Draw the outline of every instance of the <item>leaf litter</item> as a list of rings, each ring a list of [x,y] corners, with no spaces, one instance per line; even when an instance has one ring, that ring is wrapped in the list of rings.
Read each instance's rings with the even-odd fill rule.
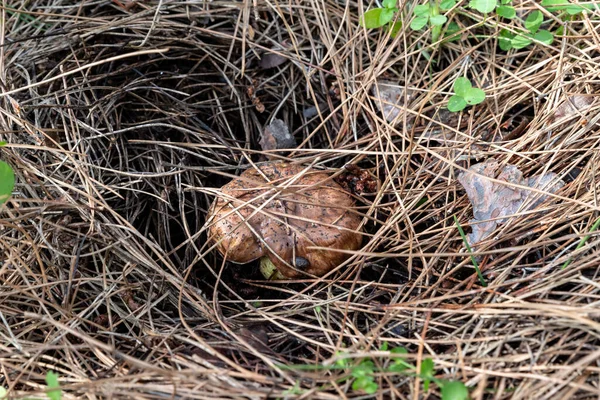
[[[297,147],[297,143],[293,135],[289,131],[289,129],[285,122],[279,119],[275,119],[267,126],[266,126],[261,136],[260,144],[263,151],[289,149],[293,149]]]
[[[572,234],[590,230],[590,205],[597,201],[597,129],[591,122],[583,129],[550,130],[535,113],[553,114],[558,107],[538,100],[540,94],[599,93],[597,48],[588,44],[600,27],[593,17],[570,25],[566,46],[531,47],[533,51],[500,53],[485,26],[473,27],[471,39],[442,45],[438,65],[424,59],[428,37],[404,28],[393,45],[380,30],[357,34],[361,3],[312,2],[310,7],[258,1],[240,9],[223,3],[173,2],[148,1],[125,12],[107,2],[83,2],[74,8],[67,2],[34,0],[21,7],[21,1],[6,1],[16,12],[4,16],[11,42],[5,49],[4,76],[20,105],[2,102],[4,140],[16,144],[2,150],[2,159],[18,169],[19,199],[6,206],[0,233],[6,258],[1,273],[6,286],[0,310],[7,321],[0,330],[11,341],[3,367],[16,397],[43,397],[30,391],[45,387],[43,373],[54,363],[71,384],[63,388],[71,398],[127,393],[140,399],[172,395],[172,380],[181,396],[243,398],[285,397],[286,389],[316,398],[357,397],[349,385],[337,385],[335,374],[288,370],[278,365],[319,365],[341,349],[368,357],[387,341],[402,340],[422,331],[420,344],[406,343],[410,353],[423,350],[468,382],[487,382],[473,392],[494,391],[495,398],[584,398],[597,395],[598,372],[588,349],[598,347],[596,321],[577,312],[558,312],[557,306],[599,315],[593,300],[600,294],[594,251],[579,254],[576,267],[557,275],[548,265],[577,242]],[[213,190],[248,161],[258,161],[258,139],[272,114],[287,122],[302,148],[302,162],[330,169],[354,163],[382,178],[376,196],[365,196],[360,212],[369,222],[366,249],[345,272],[331,280],[280,285],[248,279],[259,274],[257,265],[251,272],[224,265],[207,244],[203,225]],[[462,274],[444,274],[456,263],[458,231],[451,223],[440,229],[447,208],[455,209],[461,200],[451,196],[447,182],[454,176],[454,151],[482,157],[470,165],[508,152],[526,179],[538,173],[532,167],[549,164],[563,178],[575,165],[582,170],[577,183],[562,188],[560,194],[577,201],[557,205],[545,215],[561,223],[519,249],[506,248],[506,256],[485,267],[490,286],[510,290],[513,299],[494,291],[470,291]],[[374,128],[368,117],[382,114],[373,95],[370,102],[351,90],[359,78],[385,74],[401,88],[408,81],[413,94],[407,104],[399,97],[398,113],[442,113],[445,93],[433,90],[432,82],[448,83],[466,54],[473,60],[460,71],[477,80],[494,99],[447,123],[421,117],[414,130],[399,129],[392,135]],[[419,397],[412,379],[385,378],[376,397],[398,392]],[[531,120],[496,146],[499,119],[516,118],[515,113]],[[260,55],[276,51],[289,58],[279,66],[261,70]],[[344,102],[340,108],[327,92],[330,77],[341,83]],[[540,211],[517,218],[527,230],[540,224]],[[110,58],[169,47],[160,57],[150,53],[106,63]],[[268,320],[267,342],[248,324]],[[290,36],[299,39],[292,49],[281,50],[275,42]],[[143,308],[132,315],[129,296],[118,295],[127,289]],[[51,316],[61,315],[60,323],[75,329],[67,335]],[[532,12],[527,3],[517,2],[517,11]],[[60,246],[47,239],[66,235]],[[261,342],[277,355],[257,350]],[[378,304],[397,309],[382,314]],[[47,298],[50,316],[38,300]],[[86,67],[85,81],[74,70]],[[144,46],[134,41],[146,32]],[[97,344],[111,342],[111,352]],[[249,343],[247,336],[259,336],[258,342]],[[243,93],[250,84],[256,93]],[[63,213],[73,220],[63,224]]]
[[[551,172],[527,178],[523,177],[523,173],[515,166],[510,164],[502,165],[496,159],[490,159],[480,163],[473,165],[465,172],[458,176],[458,180],[464,188],[473,208],[473,219],[469,221],[472,226],[472,233],[468,235],[468,240],[471,247],[492,235],[497,226],[506,223],[511,215],[535,209],[547,199],[549,195],[540,195],[536,192],[508,185],[512,184],[524,186],[554,194],[566,184],[559,179],[557,174]],[[508,183],[507,185],[497,183],[488,178],[494,178]]]
[[[571,96],[566,100],[558,106],[553,116],[553,120],[560,120],[566,117],[571,117],[577,115],[581,115],[585,116],[590,110],[594,102],[595,96],[591,96],[578,94]]]
[[[376,99],[375,103],[385,118],[388,122],[396,124],[402,121],[401,117],[407,105],[411,100],[413,96],[411,90],[406,90],[401,86],[391,81],[383,80],[379,80],[372,86],[372,94]],[[408,114],[407,119],[407,125],[411,125],[414,120],[414,116]]]

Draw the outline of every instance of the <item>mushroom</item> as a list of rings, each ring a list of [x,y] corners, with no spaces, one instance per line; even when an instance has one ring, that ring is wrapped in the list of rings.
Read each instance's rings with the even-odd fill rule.
[[[261,258],[261,271],[267,279],[297,278],[308,275],[322,276],[341,264],[350,257],[349,253],[334,250],[358,250],[362,243],[362,236],[360,232],[361,218],[353,212],[354,202],[351,196],[325,172],[285,162],[270,162],[259,167],[246,170],[240,176],[221,188],[220,194],[210,207],[207,217],[209,240],[215,243],[218,251],[230,262],[242,264]],[[326,248],[331,250],[318,249],[314,247]]]

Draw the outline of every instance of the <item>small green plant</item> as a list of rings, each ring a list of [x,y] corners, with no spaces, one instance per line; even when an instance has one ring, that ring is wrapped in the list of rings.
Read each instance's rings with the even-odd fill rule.
[[[555,33],[540,28],[545,22],[543,13],[539,10],[535,10],[528,14],[523,24],[525,29],[517,29],[517,34],[505,29],[501,30],[499,34],[498,41],[499,46],[502,50],[507,51],[511,49],[522,49],[530,45],[535,41],[550,45],[553,43],[555,34],[562,35],[564,27],[560,26]],[[565,0],[542,0],[540,5],[550,12],[564,12],[562,19],[568,20],[581,13],[587,10],[600,10],[600,6],[596,4],[572,4]]]
[[[363,391],[368,394],[373,394],[377,392],[378,388],[378,384],[375,382],[374,375],[376,369],[373,361],[367,359],[360,362],[358,365],[350,366],[351,375],[354,380],[352,384],[352,390],[357,391]],[[343,363],[338,364],[344,368],[348,366]]]
[[[428,24],[432,27],[432,39],[435,43],[439,38],[442,31],[442,26],[447,22],[447,17],[440,14],[440,12],[449,10],[456,5],[456,0],[440,0],[430,1],[428,0],[427,3],[415,6],[413,11],[414,17],[410,25],[411,29],[416,30],[420,30]],[[372,9],[364,13],[360,21],[360,25],[369,29],[373,29],[387,26],[390,33],[391,37],[395,38],[399,31],[402,25],[400,21],[392,23],[398,11],[396,0],[383,0],[382,7]],[[458,24],[454,23],[451,27],[450,25],[447,30],[449,34],[459,31]],[[458,36],[454,36],[451,40],[458,40]]]
[[[555,33],[540,28],[545,21],[542,12],[538,10],[531,11],[525,20],[518,18],[516,10],[512,4],[512,0],[470,0],[466,7],[484,14],[487,20],[489,14],[495,13],[499,18],[519,20],[519,26],[515,26],[513,30],[503,29],[498,33],[498,43],[500,48],[505,51],[513,49],[522,49],[534,43],[540,43],[549,45],[553,43],[555,34],[562,34],[563,26],[559,27]],[[417,31],[428,26],[431,30],[431,38],[434,43],[440,39],[446,23],[444,42],[460,40],[460,36],[455,33],[460,30],[457,21],[448,22],[450,16],[447,11],[454,10],[458,3],[457,0],[427,0],[422,4],[417,4],[414,8],[410,28]],[[392,37],[396,37],[401,27],[401,21],[393,22],[395,17],[399,12],[397,5],[397,0],[382,0],[382,7],[372,9],[364,13],[360,20],[360,25],[370,29],[387,26]],[[566,0],[542,0],[540,4],[549,12],[564,12],[563,21],[587,10],[593,10],[600,11],[600,5],[594,3],[576,4],[570,3]],[[461,10],[464,6],[456,8],[457,15],[464,14]],[[429,54],[424,49],[425,57]]]
[[[284,391],[283,394],[285,396],[295,396],[303,394],[305,392],[301,389],[300,384],[300,382],[295,382],[295,383],[294,387],[291,388]]]
[[[441,35],[443,25],[449,20],[446,16],[441,14],[442,11],[447,11],[453,8],[456,4],[456,0],[443,0],[440,2],[439,0],[431,1],[428,0],[426,3],[415,6],[413,10],[414,17],[410,25],[411,29],[416,30],[420,30],[429,24],[432,36],[432,42],[437,42]],[[458,28],[458,24],[454,23],[452,27],[448,27],[447,31],[451,34],[459,30]],[[458,39],[456,36],[454,39]]]
[[[17,15],[19,22],[23,24],[28,24],[32,25],[41,30],[46,31],[48,29],[45,23],[42,22],[26,12],[20,12],[15,10],[15,11],[9,9],[5,9],[5,12],[10,16]]]
[[[455,93],[449,100],[447,107],[449,111],[454,112],[462,111],[467,105],[474,105],[479,104],[485,100],[485,92],[481,89],[472,87],[471,83],[467,78],[459,77],[454,83],[453,88]]]
[[[62,392],[60,389],[59,379],[58,381],[59,375],[52,371],[48,371],[45,379],[47,386],[49,390],[46,393],[50,400],[62,400]]]
[[[47,387],[46,392],[47,400],[62,400],[62,390],[60,389],[59,376],[58,374],[52,371],[47,371],[45,378],[46,385]],[[7,398],[8,392],[5,387],[0,386],[0,399]],[[45,400],[38,398],[32,398],[26,397],[21,400]]]
[[[473,253],[466,236],[456,216],[453,215],[454,220],[460,235],[470,256],[473,265],[476,271],[478,278],[480,282],[483,287],[487,287],[487,283],[486,283],[479,266],[477,261],[472,253]]]
[[[512,0],[471,0],[469,3],[469,8],[474,9],[484,14],[488,14],[493,12],[495,10],[497,15],[505,18],[510,19],[515,18],[516,14],[516,10],[510,5]]]
[[[15,175],[13,170],[11,166],[7,163],[3,161],[0,161],[0,206],[6,202],[10,197],[12,193],[15,183]],[[0,142],[0,147],[5,145],[7,142]]]
[[[590,237],[590,235],[585,235],[587,236],[582,237],[575,250],[576,251],[583,247]],[[590,232],[594,232],[595,231],[599,228],[600,224],[600,218],[598,218],[591,227]],[[563,265],[560,269],[565,269],[569,266],[572,261],[572,258],[569,258]]]
[[[365,12],[360,21],[360,25],[368,29],[373,29],[383,27],[387,25],[392,37],[395,37],[401,28],[401,22],[392,23],[397,12],[399,11],[396,5],[397,0],[383,0],[381,8],[375,8]]]
[[[591,10],[598,9],[599,6],[592,4],[572,4],[565,0],[541,0],[541,6],[545,7],[548,11],[552,12],[561,11],[566,11],[567,14],[572,15],[576,15],[581,13],[586,10]]]
[[[535,40],[548,45],[552,44],[554,40],[554,35],[550,32],[546,30],[539,30],[544,21],[542,11],[536,10],[530,13],[529,13],[524,23],[526,31],[522,31],[518,34],[514,34],[506,30],[501,30],[499,34],[499,47],[503,50],[507,51],[511,49],[521,49],[526,47],[531,44]]]
[[[341,370],[347,373],[337,383],[351,382],[352,390],[369,394],[375,394],[379,388],[376,378],[376,373],[399,374],[405,376],[419,377],[423,382],[423,390],[428,391],[432,381],[441,389],[442,400],[467,400],[469,394],[466,386],[461,381],[452,381],[435,378],[435,364],[431,358],[427,358],[422,361],[419,369],[412,363],[406,360],[408,353],[407,349],[403,347],[395,347],[390,350],[389,363],[384,360],[379,360],[381,365],[387,366],[379,369],[372,358],[364,358],[355,363],[348,353],[338,353],[339,358],[333,366],[312,366],[308,365],[282,366],[283,368],[309,370]],[[379,351],[388,351],[388,345],[385,341]],[[299,385],[295,385],[290,392],[296,393],[300,391]]]
[[[415,30],[419,30],[426,26],[428,23],[432,26],[441,26],[447,22],[447,17],[439,14],[440,8],[436,6],[429,3],[424,4],[415,6],[413,12],[415,16],[410,25],[411,29]]]
[[[427,358],[422,361],[419,372],[415,366],[405,360],[408,353],[407,349],[403,347],[395,347],[390,350],[392,357],[391,363],[385,368],[379,372],[396,373],[408,376],[417,376],[421,378],[423,382],[423,389],[426,393],[429,389],[431,382],[435,383],[442,389],[442,400],[464,400],[468,398],[468,390],[462,382],[458,381],[446,381],[435,378],[435,364],[431,358]],[[368,394],[376,393],[379,387],[375,379],[375,373],[378,372],[374,362],[370,359],[363,359],[357,364],[351,365],[348,358],[343,358],[338,361],[336,365],[342,368],[350,371],[350,377],[355,380],[352,383],[352,389],[358,391],[363,391]],[[381,346],[380,350],[387,351],[387,342]]]

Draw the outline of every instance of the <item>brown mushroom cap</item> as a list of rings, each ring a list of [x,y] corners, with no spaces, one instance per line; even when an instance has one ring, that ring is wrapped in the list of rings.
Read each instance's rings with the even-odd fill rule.
[[[321,247],[333,249],[356,250],[361,246],[362,236],[359,230],[361,218],[350,210],[355,206],[352,197],[326,173],[298,165],[280,162],[273,162],[259,167],[260,171],[253,168],[246,170],[241,176],[222,187],[220,195],[211,206],[207,218],[209,226],[209,239],[217,244],[218,251],[230,261],[236,263],[247,263],[266,255],[285,278],[296,278],[308,275],[322,276],[348,259],[351,254],[313,249],[309,247]]]

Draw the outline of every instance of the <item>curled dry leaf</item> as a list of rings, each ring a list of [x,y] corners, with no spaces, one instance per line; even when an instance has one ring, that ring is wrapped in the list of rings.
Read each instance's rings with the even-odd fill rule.
[[[287,126],[281,119],[275,119],[266,127],[261,137],[260,143],[262,150],[292,149],[297,147],[296,141],[293,135],[291,135]]]
[[[562,119],[566,117],[577,117],[581,115],[585,116],[590,109],[594,102],[595,96],[581,95],[574,95],[565,100],[562,104],[558,106],[554,114],[553,119],[558,120]]]
[[[375,83],[372,88],[372,94],[375,98],[375,103],[380,110],[387,121],[396,124],[402,122],[403,118],[400,118],[407,103],[411,101],[412,94],[411,90],[407,92],[405,97],[405,89],[395,83],[388,81],[380,80]],[[414,116],[410,115],[407,115],[407,124],[411,125],[414,120]]]
[[[505,223],[509,219],[504,217],[536,208],[547,199],[547,195],[540,196],[534,192],[494,182],[486,178],[492,178],[512,184],[527,186],[547,192],[554,193],[564,186],[564,182],[558,179],[556,174],[549,173],[532,177],[528,179],[523,178],[522,172],[514,165],[501,166],[498,161],[493,159],[471,166],[467,172],[459,175],[458,180],[464,188],[473,207],[473,219],[469,221],[472,225],[472,233],[468,235],[468,243],[472,246],[490,236],[498,225]]]
[[[249,169],[221,189],[220,195],[211,206],[207,219],[209,227],[209,239],[216,244],[217,250],[231,262],[242,264],[261,258],[261,265],[261,271],[269,278],[296,278],[308,275],[322,276],[348,259],[350,254],[331,250],[358,250],[363,242],[360,231],[361,219],[353,210],[355,200],[325,173],[294,164],[279,162],[271,162],[254,169]],[[321,246],[329,250],[314,249]]]

